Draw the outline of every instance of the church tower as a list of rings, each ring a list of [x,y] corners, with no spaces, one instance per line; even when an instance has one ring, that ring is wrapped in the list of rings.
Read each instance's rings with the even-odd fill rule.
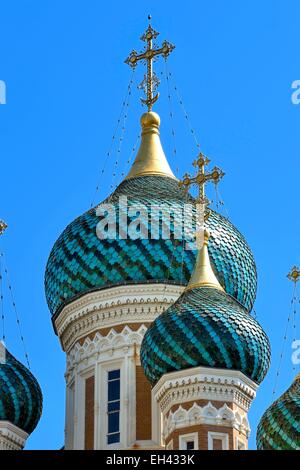
[[[133,51],[126,61],[134,69],[140,62],[146,63],[147,73],[144,82],[147,97],[143,101],[149,110],[141,117],[141,143],[133,165],[127,176],[107,199],[71,222],[55,243],[48,259],[45,276],[45,291],[55,331],[66,354],[66,404],[65,449],[75,449],[184,448],[191,445],[186,435],[200,433],[198,416],[202,416],[203,428],[213,426],[212,447],[219,446],[228,423],[232,423],[227,441],[230,448],[247,445],[248,422],[247,412],[257,386],[268,368],[268,342],[263,332],[250,314],[256,295],[256,269],[252,253],[244,238],[228,219],[212,210],[205,226],[211,234],[200,257],[209,260],[209,274],[214,277],[214,285],[184,290],[191,278],[198,250],[185,249],[194,232],[195,200],[173,175],[160,141],[160,116],[151,110],[158,97],[155,91],[154,58],[167,58],[175,47],[165,41],[159,49],[152,43],[159,35],[150,24],[142,38],[147,46],[141,54]],[[185,304],[188,310],[196,309],[189,318],[195,318],[194,330],[203,321],[206,325],[200,328],[202,343],[189,331],[183,331],[173,319],[178,314],[177,308]],[[221,312],[219,330],[203,318],[216,317]],[[184,438],[179,437],[176,417],[180,414]],[[107,225],[107,213],[117,221],[114,227]],[[164,318],[168,318],[166,329],[161,326]],[[190,345],[194,349],[187,353],[183,350]],[[202,445],[200,436],[194,447]],[[140,350],[145,335],[142,352],[142,365]],[[198,310],[202,312],[197,321]],[[186,344],[176,345],[181,340]]]
[[[216,167],[211,173],[205,173],[205,167],[209,160],[201,154],[194,164],[198,171],[194,179],[186,174],[182,184],[187,190],[192,183],[199,186],[198,202],[203,212],[203,224],[198,233],[198,253],[193,273],[187,286],[178,300],[155,320],[146,333],[142,344],[141,353],[142,364],[147,378],[153,386],[152,395],[152,405],[158,419],[154,420],[153,433],[167,449],[234,450],[247,450],[250,430],[247,414],[259,384],[267,373],[270,362],[270,348],[268,338],[258,323],[241,304],[225,292],[213,271],[208,250],[210,234],[205,227],[210,217],[209,202],[205,195],[205,183],[212,180],[217,184],[224,173]]]

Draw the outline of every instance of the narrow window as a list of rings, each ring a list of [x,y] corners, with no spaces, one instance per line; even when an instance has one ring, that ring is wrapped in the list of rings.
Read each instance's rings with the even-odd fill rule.
[[[120,442],[120,369],[114,370],[108,372],[108,396],[107,405],[108,425],[107,440],[107,444],[111,444]]]
[[[94,376],[90,376],[92,377],[87,378],[85,382],[85,449],[90,450],[94,449],[94,395],[94,391],[95,383]]]
[[[186,450],[194,450],[195,446],[195,445],[194,441],[187,441],[186,444]]]

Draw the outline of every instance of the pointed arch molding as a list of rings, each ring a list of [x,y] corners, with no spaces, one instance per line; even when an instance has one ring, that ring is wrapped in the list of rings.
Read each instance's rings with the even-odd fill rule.
[[[167,284],[137,284],[133,285],[127,285],[109,288],[89,293],[72,302],[66,306],[55,320],[55,327],[62,344],[63,349],[68,353],[77,341],[81,338],[103,328],[111,328],[117,325],[133,323],[147,323],[152,321],[167,308],[177,300],[183,290],[183,286]]]
[[[225,403],[221,408],[217,408],[209,401],[205,406],[201,407],[195,401],[190,409],[184,409],[181,405],[175,410],[170,412],[164,419],[163,433],[163,437],[165,440],[176,430],[182,428],[187,428],[191,426],[201,425],[222,426],[233,428],[237,430],[248,438],[250,434],[250,428],[247,416],[247,414],[239,410],[233,410]]]
[[[129,326],[125,326],[122,331],[118,333],[112,328],[107,335],[103,335],[99,332],[97,332],[92,340],[88,336],[81,345],[79,341],[77,342],[67,356],[67,364],[66,377],[67,383],[71,382],[75,374],[88,369],[96,363],[109,361],[115,359],[123,358],[127,356],[131,357],[135,355],[137,360],[139,360],[139,351],[141,343],[147,328],[143,323],[138,330],[133,331]]]
[[[247,413],[250,407],[252,401],[256,395],[257,386],[254,382],[239,371],[201,367],[172,372],[164,375],[154,387],[152,392],[154,400],[159,404],[162,413],[166,415],[174,405],[197,400],[217,401],[234,403]]]

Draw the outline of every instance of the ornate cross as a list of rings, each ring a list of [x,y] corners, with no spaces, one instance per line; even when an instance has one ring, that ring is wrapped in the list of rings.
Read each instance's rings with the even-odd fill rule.
[[[204,231],[203,232],[204,223],[208,218],[211,212],[206,210],[210,202],[205,193],[205,187],[206,183],[210,181],[214,183],[214,184],[218,184],[225,174],[221,169],[215,166],[210,173],[205,173],[205,168],[211,161],[202,153],[200,153],[197,159],[193,162],[193,166],[197,169],[197,174],[193,177],[187,173],[183,176],[183,180],[179,182],[179,186],[183,188],[187,191],[191,186],[196,185],[199,191],[197,201],[196,199],[197,204],[198,226],[200,226],[200,230],[197,230],[196,235],[196,244],[198,249],[202,248]]]
[[[7,225],[4,221],[0,220],[0,235],[2,235],[5,231],[7,227]]]
[[[300,269],[298,267],[294,266],[291,270],[290,273],[288,273],[287,277],[296,284],[300,278]]]
[[[145,51],[139,54],[134,49],[129,56],[124,62],[128,64],[133,68],[135,68],[140,60],[147,65],[147,71],[139,88],[144,88],[146,96],[146,99],[141,99],[142,103],[148,106],[148,112],[152,110],[152,107],[159,97],[159,92],[154,97],[153,94],[160,82],[153,70],[153,62],[155,58],[161,55],[166,59],[171,52],[176,47],[167,41],[164,41],[161,48],[153,47],[153,41],[160,34],[152,28],[151,24],[149,24],[148,28],[141,38],[142,41],[146,42]],[[150,14],[148,17],[149,21],[151,20]]]
[[[218,184],[225,174],[221,169],[215,166],[210,173],[205,173],[205,168],[211,161],[201,152],[193,163],[193,167],[197,168],[197,173],[193,178],[187,173],[183,176],[183,180],[179,182],[179,185],[187,190],[193,185],[197,185],[199,189],[199,194],[197,200],[198,203],[207,206],[210,202],[207,198],[205,194],[205,184],[211,180],[214,184]]]

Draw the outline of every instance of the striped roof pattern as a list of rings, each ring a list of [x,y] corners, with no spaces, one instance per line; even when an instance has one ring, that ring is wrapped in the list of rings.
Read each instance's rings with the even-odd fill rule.
[[[100,220],[94,208],[80,216],[65,229],[55,244],[48,259],[45,276],[45,288],[47,301],[52,315],[58,315],[65,304],[86,293],[102,288],[131,283],[164,282],[187,284],[193,270],[195,259],[195,251],[186,249],[185,241],[178,240],[174,234],[177,222],[182,223],[184,203],[190,203],[188,211],[195,211],[191,204],[194,200],[178,187],[178,181],[168,177],[146,176],[124,181],[105,202],[115,204],[117,217],[119,215],[116,238],[101,240],[97,237],[96,228]],[[214,271],[225,290],[243,304],[247,310],[251,310],[256,294],[256,268],[252,253],[243,236],[226,218],[213,211],[207,225],[211,233],[208,247]],[[122,239],[118,233],[125,230],[124,221],[132,222],[134,218],[118,209],[119,196],[127,196],[128,206],[132,208],[136,204],[145,204],[148,213],[144,217],[142,225],[151,231],[150,211],[153,205],[161,205],[174,212],[171,219],[169,240],[164,238],[163,229],[168,225],[164,215],[160,215],[161,220],[156,239]],[[186,222],[186,233],[192,230],[193,222]]]
[[[4,357],[0,362],[0,421],[8,421],[29,434],[35,429],[42,413],[42,393],[39,385],[37,381],[30,371],[16,359],[6,349]]]
[[[227,294],[214,288],[200,287],[184,292],[177,301],[156,319],[146,332],[141,347],[141,362],[146,376],[153,386],[165,373],[200,366],[238,370],[258,384],[262,381],[268,370],[270,362],[270,346],[268,338],[259,323],[234,299]]]
[[[264,414],[259,424],[257,432],[257,448],[261,450],[300,450],[300,377],[298,376],[288,390],[270,406]]]

